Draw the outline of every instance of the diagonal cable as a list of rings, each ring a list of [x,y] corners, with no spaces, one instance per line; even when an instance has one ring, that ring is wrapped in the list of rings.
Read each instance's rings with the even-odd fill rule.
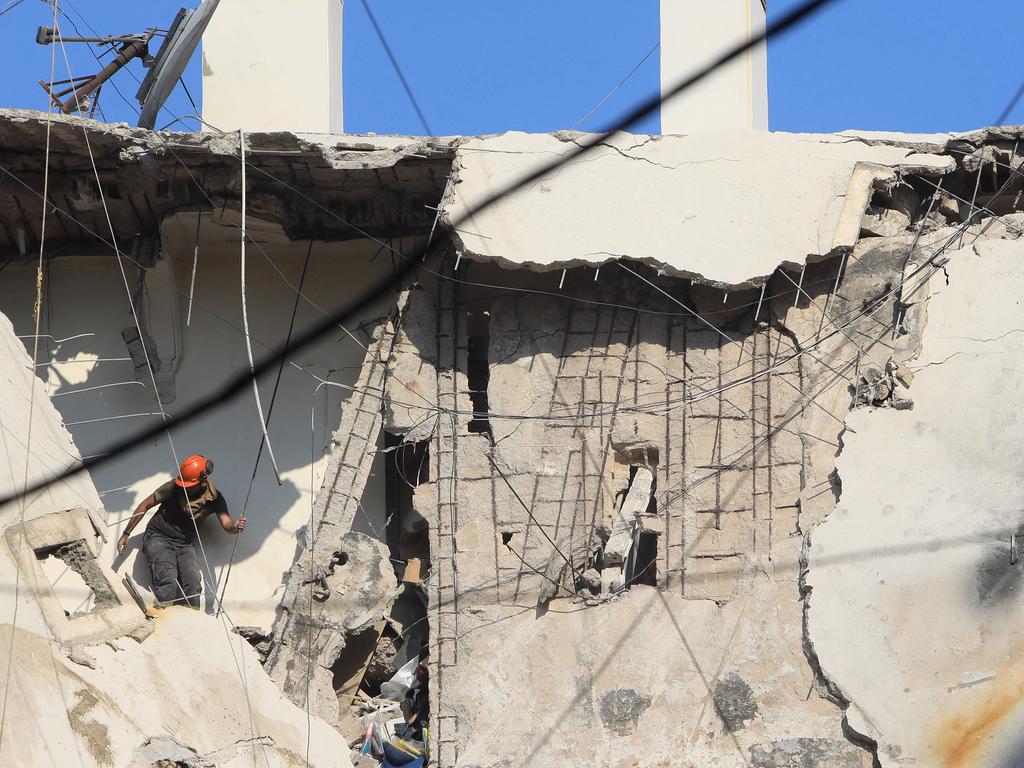
[[[398,62],[369,5],[368,0],[361,0],[363,6],[379,40],[407,95],[424,129],[429,136],[434,134]]]
[[[322,321],[311,327],[288,345],[281,347],[258,364],[252,373],[237,375],[197,402],[187,411],[171,419],[159,427],[146,429],[112,446],[106,454],[67,468],[52,478],[38,482],[21,493],[7,494],[0,500],[2,504],[69,478],[84,470],[105,464],[137,447],[168,429],[190,423],[215,409],[247,387],[252,379],[272,370],[281,359],[298,350],[303,349],[334,329],[336,323],[348,321],[362,308],[385,296],[410,275],[424,258],[439,252],[438,243],[448,242],[446,237],[405,257],[404,263],[391,279],[380,281]],[[790,30],[836,0],[809,0],[771,24],[760,34],[731,48],[699,71],[683,80],[663,95],[650,98],[635,108],[608,131],[595,135],[521,178],[510,183],[475,205],[452,223],[454,227],[471,217],[491,208],[501,200],[532,184],[573,160],[588,155],[619,132],[625,130],[657,109],[663,103],[673,99],[733,60],[772,37]]]

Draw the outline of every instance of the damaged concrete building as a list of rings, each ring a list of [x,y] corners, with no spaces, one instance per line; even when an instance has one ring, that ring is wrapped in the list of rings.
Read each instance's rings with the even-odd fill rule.
[[[1014,766],[1021,760],[1019,539],[1024,492],[1017,477],[1024,246],[1020,130],[1005,128],[942,136],[871,134],[801,135],[746,131],[659,137],[625,135],[455,227],[473,203],[581,141],[580,133],[432,139],[247,133],[243,167],[238,134],[156,133],[73,118],[52,119],[39,372],[32,386],[33,311],[43,215],[45,115],[0,111],[0,237],[4,412],[5,491],[95,453],[165,412],[174,415],[247,364],[238,274],[244,177],[250,338],[259,353],[279,345],[398,268],[404,256],[434,238],[443,246],[381,302],[260,381],[276,467],[271,467],[250,395],[173,434],[179,451],[203,450],[216,459],[218,485],[252,524],[239,541],[204,533],[205,616],[174,607],[146,617],[120,581],[126,573],[147,588],[143,558],[116,556],[112,544],[136,502],[174,471],[165,440],[4,509],[4,617],[0,648],[16,660],[7,676],[3,765],[362,765],[360,713],[404,660],[428,651],[430,759],[437,765],[482,768],[535,765],[815,767]]]

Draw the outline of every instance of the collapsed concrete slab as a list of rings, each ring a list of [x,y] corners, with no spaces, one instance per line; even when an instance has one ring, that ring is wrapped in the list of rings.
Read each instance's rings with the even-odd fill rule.
[[[894,175],[902,170],[939,175],[951,171],[953,159],[898,145],[871,145],[851,139],[757,131],[729,131],[688,136],[638,137],[622,134],[587,157],[567,163],[548,177],[472,218],[456,231],[458,246],[473,258],[544,271],[633,259],[677,276],[702,278],[726,285],[745,286],[759,284],[779,266],[801,266],[808,257],[828,255],[836,246],[853,245],[842,224],[852,210],[857,226],[876,177]],[[509,182],[574,149],[586,136],[581,134],[532,135],[511,133],[467,141],[458,144],[457,179],[445,208],[453,219]]]
[[[336,366],[356,370],[310,523],[293,554],[267,665],[289,699],[341,728],[346,714],[331,669],[345,645],[381,638],[385,598],[408,561],[419,561],[416,610],[372,660],[378,684],[396,660],[428,651],[430,734],[439,765],[492,767],[553,761],[650,766],[668,763],[865,767],[909,754],[932,756],[923,707],[910,713],[878,704],[891,689],[862,670],[893,671],[875,657],[892,643],[914,696],[934,668],[864,606],[882,603],[847,545],[894,534],[916,544],[915,531],[928,523],[916,501],[897,534],[862,509],[910,470],[881,458],[895,431],[860,449],[848,480],[838,457],[878,418],[948,420],[935,465],[964,433],[960,420],[943,415],[930,373],[989,347],[1016,360],[1009,320],[950,343],[956,321],[933,322],[934,286],[956,278],[957,250],[976,240],[979,254],[1018,238],[1023,228],[1015,129],[999,129],[947,137],[815,136],[623,137],[449,233],[460,211],[544,158],[557,157],[581,139],[574,134],[426,140],[295,137],[287,134],[253,137],[267,171],[289,183],[259,188],[268,259],[303,265],[289,238],[356,238],[323,209],[339,209],[359,223],[364,241],[329,253],[350,272],[330,273],[342,293],[356,265],[377,264],[430,237],[452,237],[394,301],[366,319],[369,352],[353,361],[329,354],[285,424],[306,423],[308,396],[331,386]],[[118,232],[146,223],[139,202],[161,188],[128,183],[167,137],[104,128],[99,146],[127,154],[102,168],[107,183],[124,170],[129,202],[117,204]],[[233,144],[222,137],[172,139],[193,152],[192,173],[209,164],[222,208],[235,203]],[[1000,650],[952,633],[989,665],[941,656],[962,691],[983,690]],[[179,189],[154,212],[164,242],[201,243],[179,211],[190,194]],[[628,479],[650,474],[651,499],[631,505],[632,535],[611,543]],[[445,199],[399,233],[393,219],[414,197],[396,193],[403,183]],[[983,566],[986,599],[1004,605],[1016,570],[1005,570],[1001,549]],[[21,155],[39,133],[40,121],[17,115],[8,120],[19,173],[39,170]],[[989,743],[959,742],[945,751],[964,765],[981,765],[1010,742],[1000,733]],[[13,197],[0,197],[9,251],[31,240]],[[213,754],[219,745],[169,744],[150,735],[138,754]],[[84,158],[67,131],[83,124],[58,120],[58,153],[79,172]],[[249,573],[282,559],[280,547],[247,550]],[[921,357],[921,346],[944,336],[953,358]],[[223,211],[209,216],[233,248],[236,223]],[[366,709],[372,694],[347,676],[339,684]],[[69,250],[89,236],[62,213]],[[85,185],[70,198],[81,215],[97,192]],[[958,615],[951,583],[938,579],[952,623]],[[296,195],[307,171],[319,185],[312,202]],[[999,478],[1006,476],[1011,442],[999,439]],[[953,714],[953,723],[975,735],[975,718]],[[849,637],[863,630],[868,651],[848,648]],[[880,621],[869,631],[851,625],[850,616]],[[998,377],[987,361],[963,372]],[[924,473],[920,482],[941,490],[946,479]],[[958,700],[989,714],[971,692]],[[509,711],[527,717],[529,728],[509,723]],[[941,549],[954,574],[967,567]],[[870,522],[857,538],[848,526]],[[1009,258],[998,269],[1017,275]],[[165,175],[175,161],[159,156]]]
[[[0,626],[0,651],[14,657],[14,678],[4,683],[10,685],[2,756],[5,764],[23,766],[77,765],[90,766],[152,766],[162,760],[180,761],[176,765],[242,766],[257,763],[284,768],[306,764],[307,746],[310,766],[349,766],[347,745],[335,730],[314,715],[307,728],[307,713],[287,700],[261,668],[255,653],[245,640],[229,632],[225,620],[171,607],[155,618],[155,632],[142,643],[127,638],[64,655],[44,636],[30,630],[30,623]]]

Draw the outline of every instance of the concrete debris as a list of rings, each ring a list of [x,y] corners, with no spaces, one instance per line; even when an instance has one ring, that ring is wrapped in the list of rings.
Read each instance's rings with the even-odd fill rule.
[[[233,626],[232,632],[244,638],[256,652],[260,659],[261,663],[265,662],[271,647],[271,635],[258,627],[244,626]]]
[[[338,547],[328,561],[332,565],[315,570],[305,586],[307,600],[313,599],[313,612],[295,613],[291,622],[276,628],[266,667],[271,676],[293,700],[305,700],[307,685],[311,690],[311,702],[315,702],[319,714],[330,722],[338,722],[338,706],[332,682],[332,669],[346,644],[347,637],[366,630],[383,616],[394,590],[394,576],[388,561],[388,551],[382,542],[360,533],[350,532],[342,536]]]
[[[884,208],[867,208],[861,226],[861,237],[890,237],[903,233],[910,224],[910,218],[903,212],[896,210]]]
[[[601,573],[593,568],[589,568],[582,573],[577,584],[577,590],[581,590],[585,589],[589,591],[594,595],[600,594],[602,586]]]
[[[909,383],[913,381],[913,375],[905,366],[889,361],[884,372],[874,367],[869,368],[861,375],[855,388],[854,398],[855,406],[888,407],[897,410],[913,410],[913,401],[908,394]]]
[[[68,654],[69,660],[74,663],[95,670],[96,666],[95,658],[81,648],[74,648]]]
[[[612,531],[603,551],[603,562],[605,566],[621,565],[625,562],[633,545],[634,533],[639,515],[647,511],[653,490],[654,476],[647,467],[637,467],[627,493],[621,503],[613,522]]]
[[[44,554],[59,559],[70,569],[75,573],[79,575],[92,592],[92,609],[102,609],[118,605],[120,601],[113,591],[97,562],[95,555],[88,549],[84,540],[77,540],[57,547]],[[44,552],[38,552],[38,556],[43,556]]]
[[[1010,169],[1021,129],[1006,127],[950,136],[733,134],[617,138],[452,231],[449,224],[503,181],[578,146],[579,134],[453,138],[249,136],[248,226],[280,273],[256,289],[268,328],[287,328],[296,297],[277,284],[294,273],[309,301],[336,307],[362,286],[388,278],[398,255],[432,237],[438,248],[415,278],[321,345],[284,370],[279,409],[283,484],[252,480],[253,536],[240,539],[230,591],[216,578],[233,554],[210,541],[212,604],[228,592],[221,619],[171,609],[143,616],[145,579],[129,591],[108,565],[142,576],[143,561],[120,559],[95,534],[151,491],[155,457],[108,474],[70,479],[20,507],[2,508],[5,578],[23,577],[18,627],[12,629],[11,727],[31,735],[38,719],[55,723],[53,737],[4,741],[0,764],[187,765],[304,764],[308,728],[311,765],[346,765],[351,743],[382,761],[392,749],[454,768],[500,768],[511,764],[732,765],[778,768],[1012,765],[1018,749],[1012,718],[1021,676],[1012,664],[1022,589],[1018,473],[1021,340],[1017,295],[1024,294],[1024,198]],[[149,384],[148,350],[161,399],[201,395],[191,382],[210,359],[230,359],[238,339],[191,315],[191,268],[200,253],[196,305],[227,301],[223,228],[236,226],[240,187],[235,138],[215,133],[163,135],[57,116],[50,132],[55,163],[48,285],[71,281],[94,296],[97,341],[70,345],[83,313],[56,301],[47,328],[50,388],[57,394],[113,384],[84,362],[131,356],[127,376]],[[143,388],[106,389],[94,400],[45,397],[12,326],[0,320],[0,404],[12,462],[3,489],[64,466],[82,452],[100,452],[88,430],[95,409],[113,436]],[[0,257],[11,259],[0,285],[0,307],[29,336],[39,202],[14,182],[0,186]],[[41,116],[0,111],[0,164],[32,189],[41,188]],[[98,214],[103,189],[117,236],[140,269],[133,295],[109,293],[110,253],[79,224]],[[232,411],[201,434],[227,455],[260,438]],[[218,461],[220,484],[240,500],[254,470],[241,455]],[[126,313],[145,294],[147,317],[118,340]],[[98,159],[99,187],[79,138],[84,125]],[[23,454],[29,398],[35,412],[30,456]],[[195,700],[219,714],[196,719]],[[126,471],[148,479],[125,489]]]

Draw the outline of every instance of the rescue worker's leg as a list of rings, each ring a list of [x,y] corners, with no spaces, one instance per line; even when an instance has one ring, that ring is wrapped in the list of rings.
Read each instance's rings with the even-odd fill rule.
[[[197,562],[195,548],[192,544],[178,544],[177,555],[177,566],[178,578],[187,598],[188,605],[194,609],[199,610],[201,603],[202,581]]]
[[[144,537],[142,550],[147,560],[151,571],[153,592],[159,606],[169,605],[181,601],[181,595],[177,585],[178,579],[178,561],[175,543],[157,533],[147,532]]]

